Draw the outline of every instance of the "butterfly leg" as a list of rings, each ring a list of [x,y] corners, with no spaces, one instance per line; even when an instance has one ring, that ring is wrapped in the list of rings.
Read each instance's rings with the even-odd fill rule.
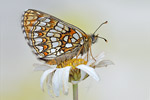
[[[82,45],[78,52],[76,58],[77,59],[80,54],[80,53],[83,48],[83,47]]]
[[[91,47],[91,43],[89,43],[90,53],[92,58],[96,61],[97,60],[93,57]]]
[[[88,63],[88,59],[89,51],[87,51],[87,61]]]

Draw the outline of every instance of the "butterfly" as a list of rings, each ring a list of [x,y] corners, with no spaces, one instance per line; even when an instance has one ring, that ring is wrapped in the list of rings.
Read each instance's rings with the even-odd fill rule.
[[[29,10],[25,11],[22,17],[22,26],[23,32],[28,43],[28,44],[32,49],[33,53],[37,55],[38,59],[45,61],[48,64],[53,65],[60,64],[60,63],[65,61],[71,59],[76,56],[77,58],[80,54],[82,55],[85,53],[87,53],[91,47],[91,45],[95,43],[99,37],[107,41],[105,38],[100,37],[97,35],[95,35],[95,33],[99,28],[91,35],[88,35],[83,31],[77,27],[73,25],[59,19],[53,16],[37,10],[31,9],[27,9]],[[107,23],[107,21],[103,23],[99,26],[99,27],[103,24]]]

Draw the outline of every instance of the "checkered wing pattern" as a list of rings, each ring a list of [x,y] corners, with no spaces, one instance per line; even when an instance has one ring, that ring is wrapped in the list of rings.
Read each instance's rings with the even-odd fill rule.
[[[30,9],[24,12],[22,20],[22,25],[23,31],[30,47],[31,47],[33,51],[37,56],[40,59],[46,61],[46,63],[51,64],[49,65],[59,64],[64,61],[68,59],[70,59],[77,55],[78,52],[81,47],[84,43],[85,39],[89,37],[80,29],[74,26],[55,17],[40,11]]]

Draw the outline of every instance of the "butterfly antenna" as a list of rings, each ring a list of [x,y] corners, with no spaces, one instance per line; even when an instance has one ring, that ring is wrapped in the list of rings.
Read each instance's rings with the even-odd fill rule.
[[[100,38],[104,40],[106,42],[108,42],[107,39],[106,39],[102,37],[97,36],[99,37],[97,38]]]
[[[108,23],[108,21],[103,22],[98,28],[97,28],[93,34],[95,34],[99,28],[103,25]],[[105,39],[104,38],[104,40],[105,40]]]

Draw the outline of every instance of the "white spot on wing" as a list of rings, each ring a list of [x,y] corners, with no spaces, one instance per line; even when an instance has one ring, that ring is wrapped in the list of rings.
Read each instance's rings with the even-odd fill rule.
[[[35,12],[39,15],[41,14],[39,12]]]
[[[38,48],[39,52],[43,51],[43,47],[41,46],[35,46]]]
[[[44,22],[50,22],[50,19],[47,18]]]
[[[56,24],[61,28],[63,28],[65,26],[61,23]]]
[[[73,38],[70,40],[73,42],[77,41]]]
[[[34,33],[34,38],[38,37],[38,33]]]
[[[73,37],[78,40],[79,38],[78,34],[76,32],[74,35],[73,33]]]
[[[51,32],[57,32],[59,31],[53,30],[48,31]]]
[[[57,26],[54,28],[59,31],[63,31],[61,30],[63,29]]]
[[[44,22],[40,22],[39,26],[45,26],[47,24]]]
[[[39,26],[37,26],[35,30],[36,31],[42,30],[41,29],[41,27]]]
[[[65,47],[70,48],[68,47],[72,47],[72,44],[71,43],[67,43]]]
[[[64,29],[67,31],[69,31],[69,28],[66,26],[64,26]]]
[[[67,43],[68,39],[68,36],[65,36],[64,38],[64,42],[65,40]]]
[[[26,20],[33,20],[34,17],[32,16],[28,16],[28,19]]]
[[[51,41],[56,41],[56,38],[55,37],[51,37]]]
[[[35,40],[35,45],[36,45],[42,42],[42,39],[41,38],[37,38],[33,40]]]
[[[60,34],[55,33],[54,36],[55,37],[60,37]]]
[[[51,55],[46,56],[46,58],[52,58],[57,57],[53,54]]]
[[[60,53],[64,53],[63,49],[62,51],[61,49]]]
[[[61,54],[58,50],[57,55],[59,56]]]
[[[51,33],[47,33],[47,36],[53,36],[55,34]]]
[[[53,47],[56,47],[60,44],[58,42],[54,42],[53,44],[52,42]]]
[[[51,53],[54,53],[56,50],[57,49],[51,49]]]
[[[82,35],[78,30],[74,30],[80,35],[78,36],[82,37]]]
[[[45,17],[41,17],[39,18],[38,19],[38,20],[47,19]]]
[[[80,42],[81,45],[83,45],[84,41],[83,43],[83,38]]]
[[[64,30],[62,30],[62,33],[66,33],[66,31]]]

